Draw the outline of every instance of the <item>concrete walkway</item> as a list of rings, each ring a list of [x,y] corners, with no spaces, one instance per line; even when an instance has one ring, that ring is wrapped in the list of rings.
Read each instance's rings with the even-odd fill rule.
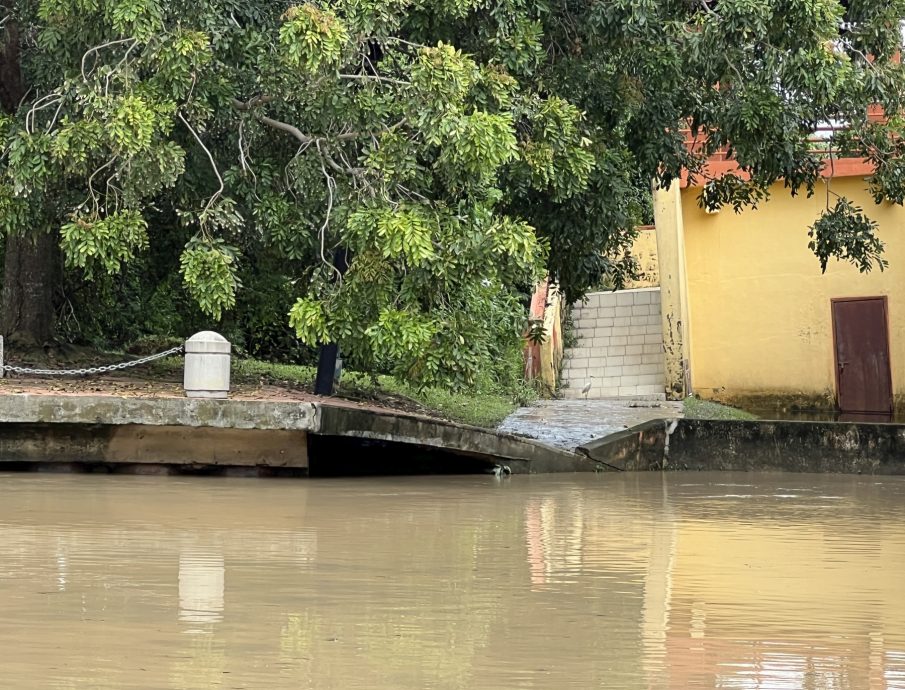
[[[675,402],[634,400],[623,398],[591,400],[545,400],[528,407],[521,408],[507,418],[500,427],[500,431],[536,439],[547,444],[571,450],[584,443],[651,420],[661,418],[676,418],[682,416],[682,403]]]

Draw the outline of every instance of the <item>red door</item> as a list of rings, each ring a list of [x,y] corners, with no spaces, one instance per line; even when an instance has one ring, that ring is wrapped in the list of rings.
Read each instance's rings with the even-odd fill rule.
[[[853,413],[889,413],[892,408],[892,392],[888,334],[886,297],[838,299],[832,301],[838,405],[842,412]]]

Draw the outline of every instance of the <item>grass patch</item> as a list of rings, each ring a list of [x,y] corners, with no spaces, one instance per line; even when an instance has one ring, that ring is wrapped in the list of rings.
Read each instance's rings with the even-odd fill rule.
[[[458,393],[440,389],[429,389],[419,390],[390,376],[379,376],[376,388],[368,381],[369,390],[379,393],[387,393],[413,401],[431,412],[455,421],[480,427],[493,428],[497,426],[521,405],[512,396],[499,392],[478,391],[463,393]],[[340,387],[341,396],[349,384],[345,380]]]
[[[382,375],[376,377],[345,369],[337,393],[338,397],[388,406],[411,412],[437,416],[456,422],[487,428],[496,427],[510,414],[531,397],[527,389],[514,392],[473,390],[465,392],[452,392],[441,389],[419,389],[393,377]],[[258,360],[233,358],[231,379],[235,384],[271,384],[303,389],[312,393],[316,374],[316,367],[263,362]],[[181,375],[183,363],[181,358],[168,358],[155,364],[157,372]]]
[[[759,418],[757,416],[743,410],[713,402],[707,401],[694,397],[688,397],[683,402],[683,410],[685,418],[694,419],[739,420],[754,420]]]
[[[344,371],[337,394],[342,397],[367,400],[429,414],[465,424],[493,429],[522,404],[512,394],[501,391],[471,390],[464,392],[454,392],[437,388],[420,389],[394,377],[385,375],[374,377],[354,371]],[[314,371],[311,378],[313,388]]]

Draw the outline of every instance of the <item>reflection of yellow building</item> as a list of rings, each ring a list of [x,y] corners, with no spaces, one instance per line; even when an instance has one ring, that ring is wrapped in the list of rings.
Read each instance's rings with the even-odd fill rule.
[[[831,192],[847,197],[879,224],[879,237],[885,244],[889,269],[862,274],[851,264],[830,260],[825,275],[809,246],[808,229],[827,206],[826,182],[820,183],[813,198],[802,194],[793,197],[780,183],[771,190],[771,198],[757,208],[735,213],[730,207],[710,214],[699,207],[700,188],[675,186],[657,192],[655,202],[669,391],[676,397],[692,392],[706,397],[760,407],[789,405],[833,407],[844,386],[859,386],[889,402],[905,400],[905,284],[900,273],[905,257],[905,209],[891,204],[875,205],[863,175],[833,178]],[[867,372],[856,372],[846,359],[840,339],[848,336],[856,347],[874,348],[863,356],[874,358]],[[843,410],[879,412],[877,403],[855,401]],[[872,321],[865,322],[861,309],[874,309]],[[876,344],[869,343],[871,329],[876,330]],[[860,297],[847,307],[839,303]]]
[[[667,652],[671,688],[704,687],[763,688],[897,688],[905,686],[886,682],[889,677],[901,673],[903,649],[901,635],[905,606],[897,574],[905,567],[905,552],[900,541],[903,524],[885,525],[865,535],[862,521],[845,528],[828,513],[828,525],[729,523],[692,521],[679,525],[676,543],[676,558],[671,574],[672,585]]]
[[[640,636],[633,641],[642,651],[639,676],[631,686],[675,690],[691,688],[900,690],[905,687],[905,600],[900,595],[899,573],[905,568],[905,520],[898,518],[897,489],[849,478],[742,479],[738,485],[724,475],[714,484],[685,475],[641,475],[609,479],[605,511],[587,497],[570,512],[555,499],[538,499],[525,511],[528,559],[533,585],[552,589],[572,577],[587,581],[599,567],[616,583],[632,581],[642,585],[640,608],[633,611]],[[566,535],[581,533],[581,546],[576,548]],[[561,535],[560,547],[548,535]]]

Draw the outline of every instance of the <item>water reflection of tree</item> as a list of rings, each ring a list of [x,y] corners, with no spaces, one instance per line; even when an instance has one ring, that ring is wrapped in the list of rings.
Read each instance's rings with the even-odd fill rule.
[[[457,509],[446,505],[422,505],[406,516],[391,508],[371,519],[386,529],[370,530],[368,569],[349,591],[331,593],[327,601],[314,603],[308,610],[286,613],[280,641],[281,663],[291,663],[297,671],[293,677],[313,688],[346,688],[349,674],[348,661],[336,653],[336,648],[345,649],[350,640],[356,641],[354,677],[361,680],[369,679],[382,687],[470,687],[475,657],[488,647],[491,627],[506,599],[499,594],[505,585],[484,574],[481,563],[498,545],[518,546],[521,526],[516,510],[474,515],[474,506]],[[345,538],[329,542],[321,538],[319,556],[322,561],[342,560],[341,552],[349,548]]]
[[[228,670],[227,646],[224,641],[216,636],[208,634],[185,635],[181,639],[181,648],[172,661],[169,682],[170,687],[180,690],[209,690],[216,687],[227,686]]]

